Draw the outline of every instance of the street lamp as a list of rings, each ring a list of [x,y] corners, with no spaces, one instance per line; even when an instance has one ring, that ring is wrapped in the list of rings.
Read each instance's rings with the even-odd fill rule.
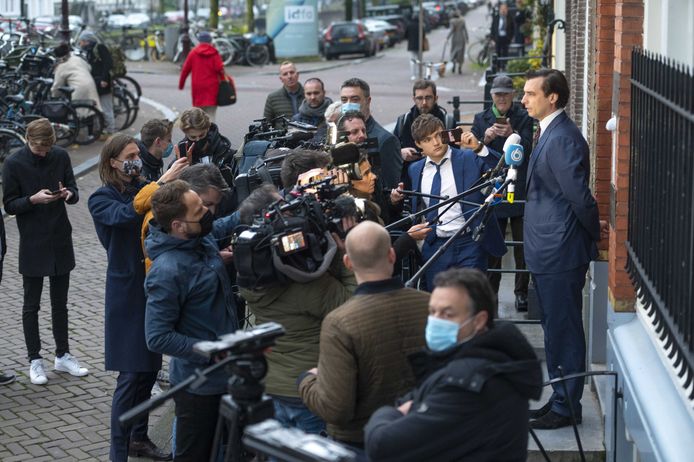
[[[68,0],[61,0],[61,21],[60,34],[63,40],[68,44],[70,40],[69,17],[69,13]]]
[[[181,29],[181,39],[182,45],[183,59],[187,58],[191,48],[191,40],[189,34],[189,23],[188,4],[188,0],[184,0],[184,18],[183,25]]]

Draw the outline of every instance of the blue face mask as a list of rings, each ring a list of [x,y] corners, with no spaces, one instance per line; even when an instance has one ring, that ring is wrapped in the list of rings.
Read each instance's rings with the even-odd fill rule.
[[[174,146],[172,145],[174,144],[170,143],[169,144],[162,154],[162,158],[166,158],[170,156],[173,151]]]
[[[361,107],[359,103],[347,102],[348,103],[343,103],[341,107],[341,113],[343,114],[347,112],[359,112]]]
[[[457,338],[459,330],[474,319],[474,314],[461,324],[432,316],[428,317],[425,333],[426,343],[430,350],[435,351],[442,351],[450,348],[459,343],[463,343],[468,341],[474,337],[475,333],[459,342]]]

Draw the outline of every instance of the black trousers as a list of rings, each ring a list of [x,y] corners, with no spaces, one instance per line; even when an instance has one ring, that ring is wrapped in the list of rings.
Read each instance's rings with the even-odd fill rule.
[[[196,395],[184,391],[174,396],[176,421],[176,440],[174,460],[178,462],[203,462],[209,460],[218,418],[221,395]]]
[[[157,377],[157,372],[119,372],[112,402],[111,417],[111,437],[110,460],[114,462],[127,462],[129,441],[143,441],[148,439],[148,416],[146,415],[127,428],[123,428],[118,421],[119,417],[124,413],[150,398],[152,389]]]
[[[41,342],[39,331],[38,317],[44,278],[23,276],[24,300],[22,315],[23,328],[29,361],[40,359]],[[50,287],[50,293],[52,325],[53,334],[56,347],[56,357],[62,357],[65,353],[69,352],[67,299],[69,287],[70,273],[62,275],[49,277]]]
[[[501,218],[498,221],[503,236],[505,236],[507,224],[510,220],[512,239],[515,241],[523,241],[523,216],[517,216],[519,217]],[[515,284],[514,291],[515,295],[523,295],[527,296],[529,280],[529,273],[515,273]],[[515,265],[515,269],[525,269],[524,251],[522,246],[513,246]],[[489,279],[496,294],[498,294],[502,273],[495,273],[489,273]],[[497,269],[501,268],[502,257],[489,256],[488,265],[489,269]]]

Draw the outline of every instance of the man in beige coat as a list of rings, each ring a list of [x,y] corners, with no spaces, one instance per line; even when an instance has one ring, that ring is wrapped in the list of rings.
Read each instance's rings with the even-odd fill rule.
[[[354,272],[358,285],[353,297],[325,317],[321,329],[318,367],[303,374],[299,379],[299,394],[308,408],[326,421],[328,433],[335,439],[358,448],[363,448],[363,428],[372,413],[381,406],[392,404],[399,395],[410,390],[414,384],[414,378],[407,359],[408,355],[422,349],[425,344],[424,333],[428,312],[429,294],[404,287],[398,278],[392,278],[395,255],[388,232],[380,225],[368,221],[359,224],[349,232],[346,241],[345,265]]]
[[[71,54],[69,45],[64,43],[55,48],[54,53],[58,60],[55,72],[53,85],[51,89],[51,93],[53,97],[61,96],[60,87],[65,86],[73,87],[72,100],[90,100],[95,103],[96,107],[101,111],[100,99],[96,87],[96,85],[90,71],[90,66],[85,59]]]

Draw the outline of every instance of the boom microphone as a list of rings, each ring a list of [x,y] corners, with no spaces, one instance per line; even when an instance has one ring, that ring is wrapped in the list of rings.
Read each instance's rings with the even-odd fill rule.
[[[523,164],[524,156],[524,149],[522,145],[517,143],[508,143],[508,139],[504,149],[504,163],[510,167],[507,174],[506,181],[511,180],[507,190],[507,200],[509,203],[513,203],[515,199],[515,182],[517,178],[517,167]]]

